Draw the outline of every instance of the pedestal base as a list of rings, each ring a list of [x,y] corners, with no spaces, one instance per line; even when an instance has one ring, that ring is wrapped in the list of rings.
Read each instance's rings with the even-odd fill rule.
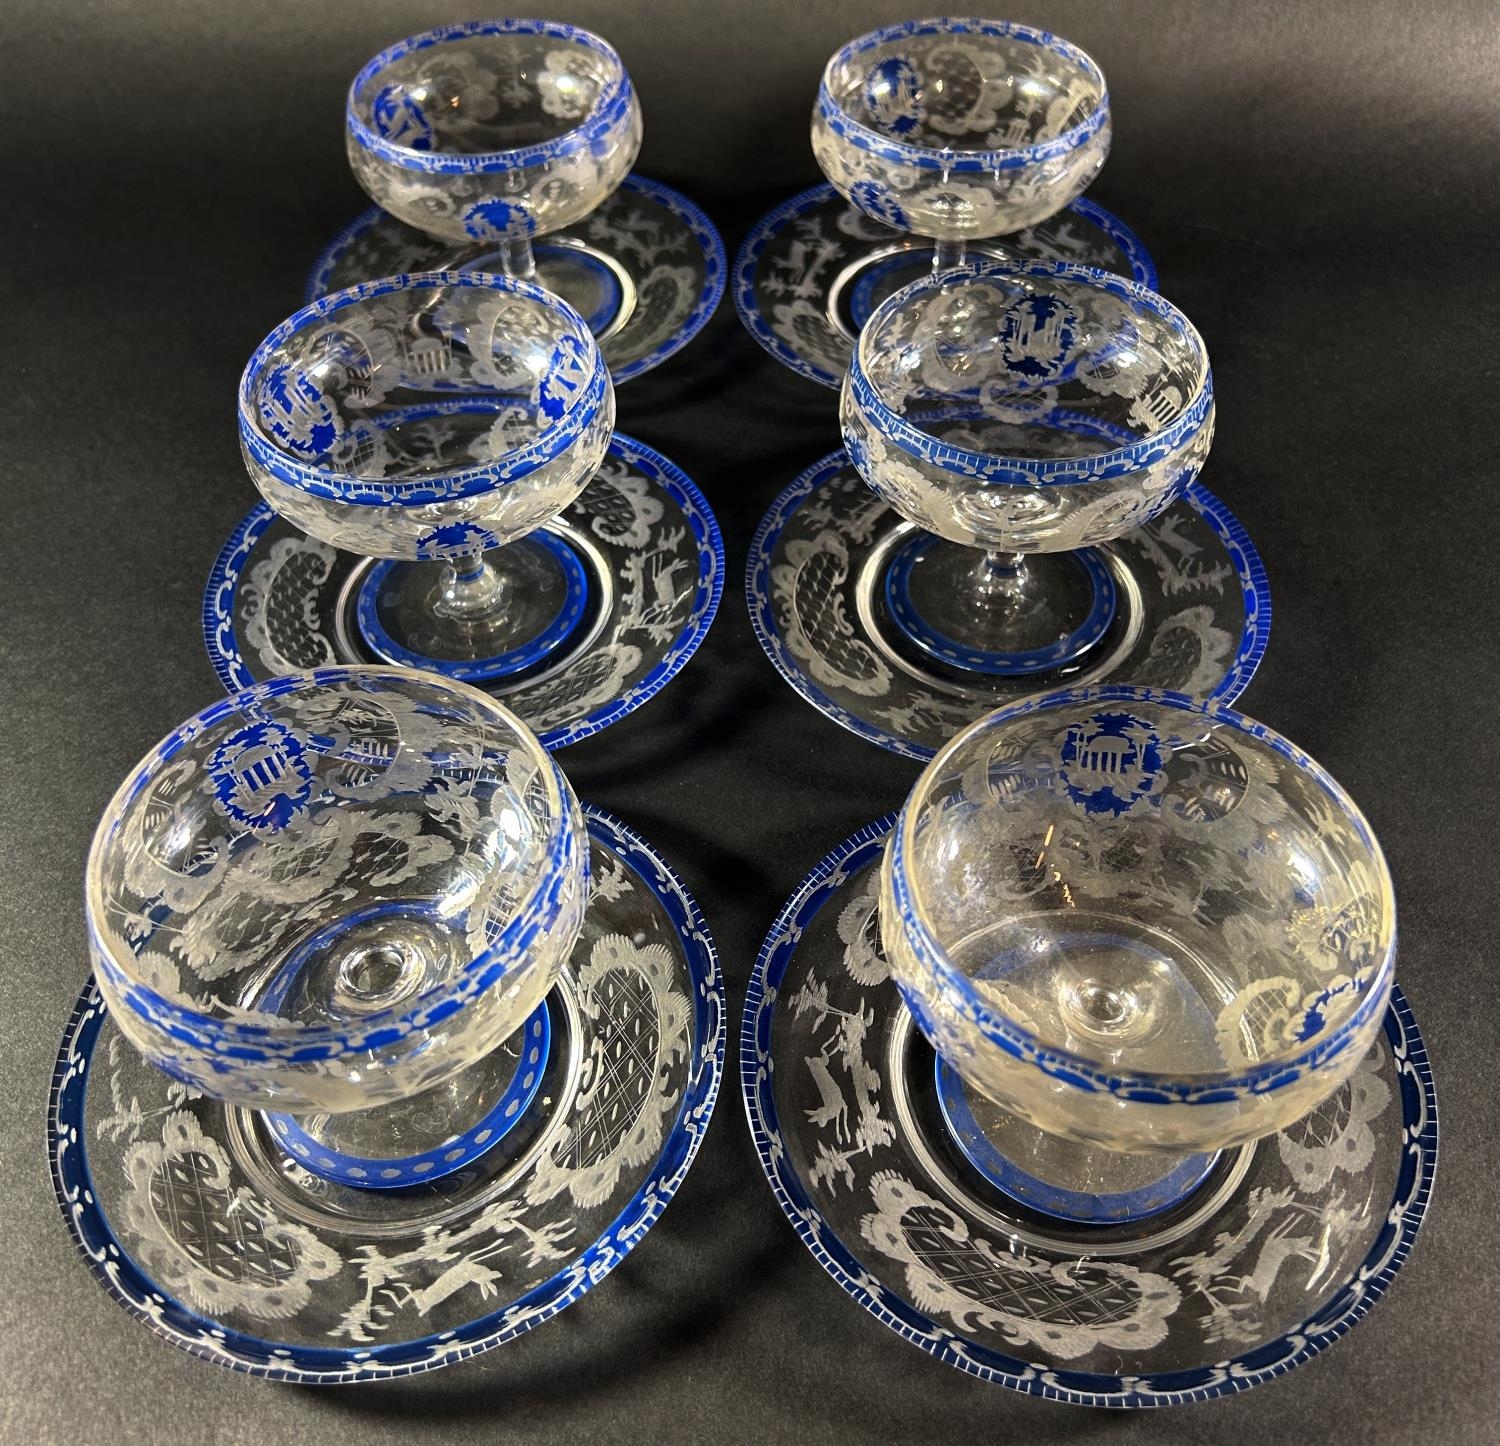
[[[372,1110],[300,1117],[270,1112],[263,1118],[290,1158],[311,1174],[362,1189],[396,1189],[442,1178],[465,1168],[500,1142],[525,1115],[540,1088],[549,1055],[552,1031],[548,1004],[544,1001],[524,1025],[490,1054],[445,1083],[408,1099]]]

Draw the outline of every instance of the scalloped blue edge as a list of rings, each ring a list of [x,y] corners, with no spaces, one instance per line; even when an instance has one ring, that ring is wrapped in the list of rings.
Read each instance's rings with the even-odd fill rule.
[[[775,499],[757,527],[748,552],[745,581],[747,607],[754,632],[766,656],[787,683],[821,713],[854,734],[893,753],[922,762],[931,759],[937,750],[902,738],[846,711],[806,674],[788,652],[773,612],[769,571],[776,544],[788,518],[805,497],[851,463],[841,449],[827,455],[799,474]],[[1269,581],[1259,554],[1242,524],[1221,500],[1196,481],[1181,494],[1220,536],[1240,579],[1246,620],[1236,655],[1224,677],[1204,701],[1233,703],[1250,683],[1268,645],[1271,617]]]
[[[783,971],[809,922],[848,877],[875,860],[898,816],[892,812],[856,833],[822,859],[792,894],[765,939],[748,985],[739,1042],[742,1099],[758,1159],[780,1206],[809,1251],[841,1288],[877,1319],[936,1358],[971,1375],[1044,1399],[1092,1407],[1143,1408],[1184,1404],[1237,1393],[1283,1374],[1321,1352],[1354,1326],[1382,1296],[1409,1255],[1429,1203],[1435,1175],[1439,1137],[1437,1103],[1430,1065],[1414,1016],[1399,988],[1393,989],[1383,1028],[1395,1056],[1405,1129],[1405,1146],[1391,1206],[1363,1264],[1324,1307],[1292,1330],[1251,1352],[1204,1368],[1146,1376],[1116,1376],[1041,1368],[968,1341],[874,1281],[815,1208],[796,1175],[779,1127],[770,1074],[770,1035]]]
[[[47,1145],[55,1195],[77,1247],[101,1285],[119,1305],[173,1345],[201,1359],[253,1376],[306,1384],[339,1384],[412,1375],[467,1359],[514,1339],[573,1303],[612,1271],[644,1237],[684,1179],[709,1125],[722,1077],[725,1052],[726,999],[716,949],[697,903],[671,867],[636,832],[605,811],[584,804],[591,837],[629,865],[663,906],[682,938],[695,984],[693,1003],[697,1050],[677,1113],[649,1176],[603,1233],[565,1268],[503,1309],[487,1313],[464,1326],[408,1342],[355,1349],[281,1346],[219,1325],[157,1289],[120,1246],[92,1194],[85,1152],[83,1110],[89,1062],[107,1011],[92,981],[83,989],[63,1034],[49,1095]]]
[[[793,196],[760,218],[741,244],[735,257],[733,303],[743,325],[768,354],[796,373],[833,390],[840,387],[843,375],[833,376],[800,357],[767,325],[756,303],[754,285],[758,261],[768,243],[781,228],[830,200],[848,206],[831,183],[823,182]],[[1099,228],[1117,245],[1131,267],[1131,279],[1154,292],[1158,286],[1158,272],[1152,257],[1133,231],[1109,211],[1082,196],[1065,207]]]
[[[726,559],[721,529],[707,499],[682,469],[646,444],[616,431],[608,451],[638,468],[666,489],[682,509],[698,543],[699,568],[692,613],[681,635],[662,662],[642,677],[627,693],[570,724],[558,726],[537,735],[549,752],[583,740],[633,712],[658,694],[692,658],[714,621],[722,596]],[[205,587],[201,611],[201,625],[209,659],[222,686],[230,694],[262,680],[252,673],[239,647],[233,627],[233,608],[242,570],[258,539],[278,516],[267,502],[260,502],[238,523],[216,558]]]
[[[654,200],[685,223],[702,251],[705,276],[699,298],[683,324],[656,349],[619,368],[610,367],[610,374],[616,387],[660,365],[694,339],[712,317],[724,295],[728,277],[727,251],[718,229],[701,208],[683,194],[662,183],[631,172],[618,187]],[[373,205],[344,227],[319,254],[304,285],[304,304],[309,304],[328,293],[327,280],[342,251],[378,222],[392,219],[379,207]],[[537,244],[545,245],[545,236]]]

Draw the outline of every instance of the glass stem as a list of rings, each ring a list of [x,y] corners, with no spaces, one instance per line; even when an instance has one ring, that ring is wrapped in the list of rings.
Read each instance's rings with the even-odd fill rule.
[[[1025,591],[1028,580],[1026,558],[1024,554],[998,551],[986,551],[977,569],[976,586],[981,602],[986,605],[1019,598]]]
[[[499,252],[502,270],[506,276],[514,279],[533,280],[536,274],[535,260],[530,236],[522,236],[518,238],[508,238],[500,241]]]
[[[486,561],[480,549],[448,559],[444,586],[433,608],[442,616],[459,619],[476,619],[493,615],[501,610],[504,602],[504,587],[500,574]]]
[[[966,253],[966,244],[965,240],[939,239],[934,244],[932,268],[934,272],[941,272],[959,267],[964,264]]]

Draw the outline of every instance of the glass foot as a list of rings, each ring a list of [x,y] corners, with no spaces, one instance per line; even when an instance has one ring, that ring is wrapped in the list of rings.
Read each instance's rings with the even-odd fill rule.
[[[534,245],[535,282],[573,307],[600,341],[616,333],[627,323],[636,306],[636,286],[630,275],[616,260],[593,247],[572,238],[551,239]],[[499,251],[486,251],[465,260],[460,270],[504,272]]]
[[[400,665],[428,669],[465,682],[488,682],[526,672],[552,657],[579,633],[590,610],[591,589],[587,565],[563,537],[545,529],[483,554],[484,584],[493,600],[491,606],[449,606],[454,567],[445,561],[381,562],[372,567],[360,586],[355,606],[362,639],[378,658]]]
[[[402,1101],[373,1110],[299,1117],[269,1112],[264,1117],[278,1143],[308,1173],[360,1189],[397,1189],[442,1178],[463,1169],[497,1144],[524,1118],[542,1083],[551,1045],[551,1019],[545,1000],[525,1024],[495,1050],[447,1082]]]
[[[1118,590],[1108,565],[1094,549],[999,559],[930,534],[915,532],[891,552],[884,587],[885,605],[898,630],[924,657],[961,670],[1002,677],[1019,676],[1060,668],[1080,658],[1103,639],[1116,615]]]
[[[1181,1203],[1206,1180],[1220,1158],[1219,1151],[1174,1157],[1151,1154],[1128,1154],[1089,1147],[1049,1134],[1014,1116],[968,1086],[943,1059],[934,1060],[938,1102],[954,1142],[968,1163],[990,1184],[1032,1210],[1076,1224],[1117,1224],[1148,1219]]]

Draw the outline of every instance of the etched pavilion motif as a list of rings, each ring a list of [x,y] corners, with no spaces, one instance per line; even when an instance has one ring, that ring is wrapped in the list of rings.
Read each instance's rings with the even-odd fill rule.
[[[206,763],[222,812],[230,819],[256,832],[275,832],[285,829],[311,800],[314,775],[305,744],[294,731],[269,719],[240,728],[228,736]]]
[[[825,183],[793,198],[762,220],[743,244],[736,262],[735,304],[746,327],[781,363],[826,386],[838,388],[848,365],[855,331],[863,316],[842,317],[861,276],[891,262],[892,255],[923,244],[904,233],[899,220],[883,225]],[[1084,199],[1050,218],[995,242],[977,241],[970,245],[976,255],[1004,256],[1028,260],[1069,261],[1123,274],[1149,286],[1155,284],[1155,269],[1139,240],[1113,216]],[[901,207],[897,197],[875,185],[862,194],[872,208]],[[920,249],[910,252],[918,275],[926,258]],[[832,295],[834,279],[845,277],[844,293]]]
[[[1088,813],[1122,815],[1133,808],[1152,791],[1164,767],[1164,750],[1156,733],[1145,722],[1126,713],[1100,712],[1084,723],[1072,724],[1061,741],[1058,754],[1058,776],[1067,795]]]

